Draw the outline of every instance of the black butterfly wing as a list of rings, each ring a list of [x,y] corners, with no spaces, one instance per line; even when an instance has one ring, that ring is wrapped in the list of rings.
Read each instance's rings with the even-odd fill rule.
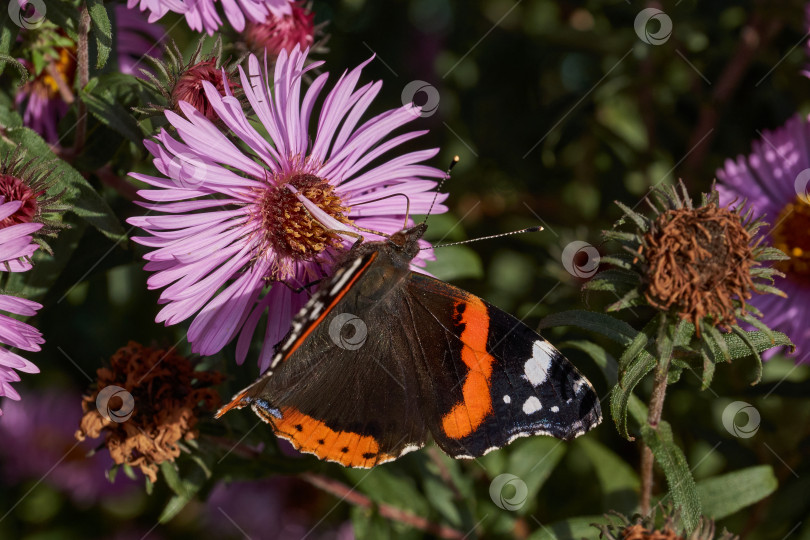
[[[413,335],[412,347],[420,352],[417,366],[420,376],[423,414],[434,438],[442,449],[453,457],[475,457],[504,446],[520,436],[548,435],[567,440],[581,435],[601,422],[601,412],[598,398],[592,386],[565,357],[538,334],[512,316],[486,303],[474,295],[428,276],[412,273],[407,281],[405,297],[408,313],[403,322],[411,321],[407,335]]]
[[[218,416],[230,409],[250,405],[257,415],[271,425],[277,435],[288,440],[300,451],[314,454],[322,459],[354,467],[370,467],[394,459],[407,452],[423,446],[427,437],[427,430],[421,412],[413,403],[419,394],[420,385],[408,351],[409,345],[400,325],[394,323],[401,298],[396,284],[407,278],[408,270],[391,264],[385,253],[373,252],[344,267],[325,283],[296,317],[289,338],[282,343],[269,371],[219,412]]]

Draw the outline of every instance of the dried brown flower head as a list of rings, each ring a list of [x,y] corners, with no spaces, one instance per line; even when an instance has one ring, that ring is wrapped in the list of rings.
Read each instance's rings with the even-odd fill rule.
[[[700,321],[708,317],[712,325],[727,328],[736,323],[734,298],[739,300],[745,313],[745,300],[750,299],[754,284],[750,271],[756,264],[751,243],[752,238],[739,214],[712,202],[701,207],[671,209],[659,214],[643,238],[641,253],[645,256],[647,269],[645,297],[651,306],[664,311],[674,309],[680,317],[691,322],[700,328]]]
[[[187,358],[178,354],[172,349],[152,349],[131,341],[112,356],[109,367],[97,369],[97,389],[82,400],[84,414],[76,435],[77,439],[104,437],[104,443],[115,463],[138,467],[154,483],[158,465],[165,461],[172,461],[180,455],[180,442],[197,438],[198,433],[195,428],[200,413],[216,409],[220,403],[219,395],[211,386],[219,383],[225,378],[217,372],[195,371],[194,366]],[[105,388],[116,388],[115,393],[105,392]]]

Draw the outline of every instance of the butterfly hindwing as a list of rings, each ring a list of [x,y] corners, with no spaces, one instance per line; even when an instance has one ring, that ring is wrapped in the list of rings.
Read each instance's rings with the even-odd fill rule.
[[[425,410],[425,415],[434,438],[444,451],[455,457],[474,457],[503,446],[521,436],[544,434],[563,439],[571,439],[586,432],[602,420],[597,396],[590,384],[567,359],[538,334],[515,318],[467,292],[430,277],[413,273],[407,284],[409,303],[423,353],[428,388],[422,394],[435,396],[429,403],[436,410]]]

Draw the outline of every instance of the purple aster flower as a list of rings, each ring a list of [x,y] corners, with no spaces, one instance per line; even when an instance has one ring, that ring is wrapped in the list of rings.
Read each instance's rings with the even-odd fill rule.
[[[785,278],[777,278],[775,286],[787,294],[787,299],[771,295],[757,295],[749,302],[764,313],[763,320],[769,327],[785,332],[796,345],[801,360],[810,359],[810,327],[806,324],[810,317],[810,199],[808,193],[810,178],[810,124],[800,116],[793,116],[783,127],[763,133],[762,139],[754,142],[750,156],[739,156],[736,161],[729,159],[717,173],[721,204],[729,204],[736,200],[744,200],[755,209],[755,214],[764,214],[771,225],[768,235],[772,244],[789,255],[790,259],[775,265],[785,274]]]
[[[212,36],[222,24],[222,20],[215,6],[216,0],[128,0],[127,5],[130,9],[137,7],[142,11],[150,10],[149,23],[157,21],[170,11],[184,15],[190,28],[196,31],[205,31]],[[221,5],[226,17],[233,28],[240,32],[244,30],[246,21],[263,23],[269,14],[280,15],[290,13],[292,0],[221,0]]]
[[[7,482],[18,482],[43,479],[47,483],[66,493],[77,503],[90,504],[103,498],[130,495],[138,491],[138,484],[119,472],[113,484],[104,476],[114,463],[106,452],[99,452],[91,455],[95,445],[90,441],[78,442],[73,436],[82,416],[82,396],[80,391],[49,387],[46,391],[38,392],[31,390],[25,392],[25,404],[11,403],[7,405],[0,427],[0,434],[5,442],[0,447],[3,476]]]
[[[2,346],[8,346],[27,351],[39,351],[44,340],[40,332],[31,326],[5,314],[9,313],[24,316],[33,316],[42,306],[36,302],[0,293],[0,350],[0,397],[6,397],[13,400],[19,400],[20,396],[9,383],[21,381],[17,371],[28,373],[39,373],[38,367],[21,356]],[[0,196],[0,271],[21,272],[29,270],[31,265],[28,259],[39,246],[33,242],[31,234],[43,227],[43,223],[21,223],[6,225],[7,219],[20,209],[22,201],[4,202],[4,198]]]
[[[236,360],[243,363],[252,337],[263,314],[269,309],[259,365],[265,370],[275,345],[288,330],[291,319],[308,297],[279,282],[301,287],[328,274],[337,257],[362,234],[367,240],[383,238],[364,229],[391,234],[403,228],[406,213],[426,213],[435,197],[436,178],[445,177],[442,171],[419,163],[436,156],[438,148],[390,156],[386,154],[427,131],[412,131],[389,138],[391,132],[419,117],[420,109],[411,103],[359,122],[381,88],[380,80],[357,87],[361,71],[370,59],[341,77],[322,103],[315,130],[310,127],[316,99],[327,82],[328,72],[317,76],[302,96],[303,76],[323,62],[305,65],[307,52],[297,49],[280,53],[272,82],[254,55],[249,56],[248,73],[239,68],[242,88],[255,116],[248,117],[226,81],[223,96],[207,80],[203,84],[205,95],[226,131],[222,130],[186,101],[178,103],[186,119],[171,111],[164,113],[181,140],[162,130],[155,141],[144,141],[158,170],[168,178],[132,173],[132,177],[157,188],[138,192],[150,203],[139,203],[146,209],[163,215],[145,215],[127,220],[150,234],[133,240],[155,249],[146,255],[150,289],[163,288],[157,321],[173,325],[196,315],[187,333],[194,352],[211,356],[238,335]],[[433,253],[423,250],[414,262],[420,266]],[[434,211],[447,211],[439,203]],[[350,231],[344,237],[335,231]]]
[[[332,538],[336,540],[350,540],[354,538],[353,529],[350,522],[343,523],[335,529],[327,530],[328,524],[316,524],[317,500],[322,493],[311,486],[293,478],[276,477],[253,481],[220,482],[213,488],[206,502],[205,521],[207,529],[212,531],[216,537],[230,537],[238,534],[250,538],[289,540],[303,538],[316,531],[315,538]]]

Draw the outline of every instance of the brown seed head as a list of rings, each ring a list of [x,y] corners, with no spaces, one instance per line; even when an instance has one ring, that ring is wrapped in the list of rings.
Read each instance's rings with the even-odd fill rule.
[[[220,402],[218,393],[212,387],[225,378],[217,372],[196,371],[189,360],[170,349],[151,349],[132,341],[112,355],[109,366],[97,370],[97,390],[83,398],[82,406],[85,411],[76,435],[77,439],[104,437],[104,443],[115,463],[138,467],[154,483],[159,463],[172,461],[181,454],[177,442],[197,438],[196,425],[200,412],[216,409]],[[132,395],[134,406],[132,414],[126,421],[117,421],[103,416],[97,407],[96,401],[100,391],[111,385],[119,386]],[[123,403],[120,397],[113,397],[107,405],[112,410],[120,409]]]
[[[680,317],[696,325],[699,334],[701,321],[707,320],[712,325],[726,327],[736,322],[733,300],[739,299],[745,309],[745,300],[750,298],[753,281],[749,272],[755,262],[751,245],[751,236],[742,223],[740,215],[710,202],[705,206],[693,209],[684,208],[668,210],[658,216],[643,239],[643,252],[647,262],[647,285],[645,296],[650,305],[662,310],[675,309]]]

